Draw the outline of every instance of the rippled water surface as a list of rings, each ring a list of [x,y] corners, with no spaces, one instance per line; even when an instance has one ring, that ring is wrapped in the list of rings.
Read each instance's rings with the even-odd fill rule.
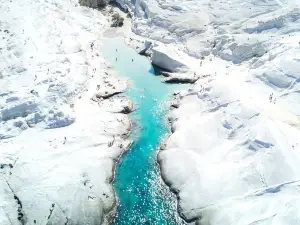
[[[167,101],[170,97],[173,91],[179,88],[179,86],[163,83],[161,77],[155,76],[152,66],[146,58],[138,55],[134,50],[126,46],[121,39],[108,39],[102,49],[102,56],[113,66],[115,71],[121,76],[128,77],[131,81],[131,88],[125,93],[129,98],[134,101],[135,107],[139,109],[129,115],[136,122],[137,126],[135,126],[131,137],[135,142],[129,151],[123,155],[117,166],[114,187],[118,196],[119,202],[117,209],[117,215],[114,222],[115,225],[131,225],[135,224],[164,225],[173,225],[184,224],[177,214],[176,198],[162,181],[160,177],[159,170],[156,160],[157,149],[160,143],[169,131],[166,119]]]

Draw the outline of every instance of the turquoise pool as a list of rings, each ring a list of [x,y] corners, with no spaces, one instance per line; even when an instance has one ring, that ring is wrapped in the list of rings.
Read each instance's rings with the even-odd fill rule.
[[[135,141],[130,150],[123,155],[117,166],[114,186],[119,200],[116,217],[114,221],[114,225],[138,225],[142,224],[155,225],[176,225],[184,223],[177,214],[176,197],[171,193],[166,185],[162,182],[156,160],[157,150],[161,141],[168,134],[169,130],[166,118],[166,112],[168,108],[167,102],[174,90],[178,89],[178,85],[172,85],[163,83],[161,77],[155,76],[153,68],[147,59],[139,55],[132,49],[126,46],[122,39],[108,39],[103,47],[102,52],[103,57],[113,66],[115,71],[121,76],[125,76],[131,80],[131,88],[124,94],[134,101],[135,107],[139,109],[130,115],[133,121],[137,124],[134,128],[131,138]]]

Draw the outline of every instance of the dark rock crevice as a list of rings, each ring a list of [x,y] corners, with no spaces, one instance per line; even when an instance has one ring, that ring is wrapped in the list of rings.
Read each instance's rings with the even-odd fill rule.
[[[107,99],[115,95],[121,94],[122,92],[121,91],[117,91],[117,92],[108,93],[104,94],[100,94],[98,93],[97,92],[96,97],[99,98]]]
[[[168,83],[181,84],[190,83],[192,84],[196,82],[199,78],[197,77],[186,78],[176,77],[172,77],[165,79],[165,82]]]
[[[9,182],[5,179],[5,181],[8,187],[12,193],[16,202],[18,206],[17,212],[18,216],[18,219],[22,225],[26,225],[27,221],[26,215],[23,209],[23,207],[22,203],[20,199],[16,194],[14,190],[12,188]]]
[[[55,207],[55,203],[54,205],[53,203],[50,209],[50,212],[47,218],[49,220],[51,217]]]

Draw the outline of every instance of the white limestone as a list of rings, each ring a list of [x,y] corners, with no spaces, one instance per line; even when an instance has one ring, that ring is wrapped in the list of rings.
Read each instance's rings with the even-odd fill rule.
[[[114,191],[111,186],[115,164],[120,155],[128,148],[130,142],[123,139],[130,130],[130,122],[127,115],[118,113],[126,106],[114,99],[113,104],[107,100],[93,99],[97,93],[112,94],[124,91],[127,87],[127,81],[113,75],[99,56],[102,33],[108,25],[106,19],[99,11],[79,6],[77,1],[63,1],[59,0],[43,1],[23,0],[25,1],[0,1],[0,16],[0,181],[0,225],[37,224],[88,224],[93,225],[108,224],[112,218],[116,201]],[[129,101],[124,98],[124,103]]]
[[[165,45],[161,44],[156,46],[152,49],[152,64],[161,67],[161,68],[171,72],[183,72],[187,70],[187,66],[183,63],[183,57],[179,54],[181,53],[177,52],[173,49]]]

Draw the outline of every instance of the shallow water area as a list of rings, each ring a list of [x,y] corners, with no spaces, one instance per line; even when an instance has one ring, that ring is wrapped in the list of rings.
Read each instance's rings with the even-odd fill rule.
[[[130,114],[131,119],[137,123],[130,138],[134,140],[132,147],[121,158],[116,168],[114,185],[118,198],[117,214],[113,224],[118,225],[144,224],[159,225],[176,225],[184,223],[177,213],[177,206],[176,197],[163,182],[160,175],[159,167],[156,162],[157,148],[169,131],[166,115],[169,105],[167,104],[173,91],[183,87],[179,85],[173,85],[162,82],[162,77],[154,75],[154,70],[147,58],[139,55],[132,49],[125,45],[122,38],[105,40],[102,49],[102,55],[110,64],[118,75],[129,78],[131,84],[129,90],[124,94],[134,102],[134,106],[137,110]]]

